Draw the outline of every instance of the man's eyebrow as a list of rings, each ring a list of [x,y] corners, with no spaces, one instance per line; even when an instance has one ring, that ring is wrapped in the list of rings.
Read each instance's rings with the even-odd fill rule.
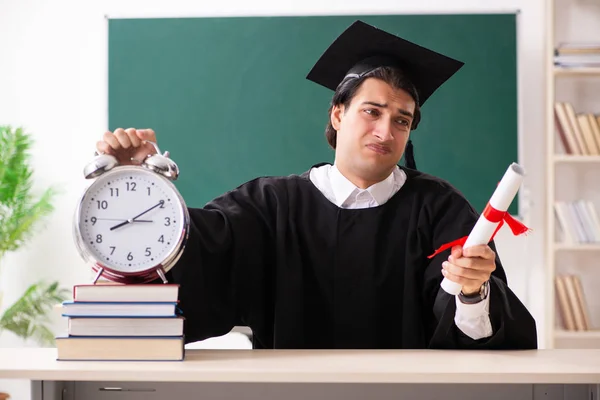
[[[361,104],[366,105],[371,105],[382,108],[386,108],[389,106],[385,103],[379,103],[371,101],[365,101]],[[407,116],[411,118],[414,118],[414,115],[410,112],[406,110],[402,109],[398,109],[398,112],[403,115]]]

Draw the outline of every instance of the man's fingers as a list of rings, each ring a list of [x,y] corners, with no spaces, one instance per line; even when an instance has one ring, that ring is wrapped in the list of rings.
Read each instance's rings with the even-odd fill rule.
[[[103,141],[107,143],[112,149],[117,150],[121,148],[121,146],[118,140],[112,132],[105,132],[103,136]]]
[[[478,257],[483,258],[488,260],[495,259],[495,252],[487,245],[474,245],[476,246],[471,246],[467,248],[463,249],[463,257]]]
[[[456,283],[463,287],[473,287],[480,286],[481,282],[485,281],[485,279],[474,279],[466,278],[462,276],[454,274],[443,268],[442,272],[443,276],[451,281]]]
[[[156,137],[155,132],[151,129],[138,129],[137,132],[137,136],[138,136],[140,140],[147,140],[151,141],[156,142]]]
[[[121,147],[127,149],[131,147],[131,141],[130,141],[128,136],[124,129],[120,128],[119,128],[115,130],[114,135],[117,139]]]
[[[155,154],[156,150],[154,146],[150,143],[144,143],[144,141],[149,141],[155,143],[157,142],[155,132],[151,129],[137,129],[137,135],[142,142],[143,155],[142,158],[145,158],[149,154]]]
[[[451,256],[454,258],[458,258],[462,256],[463,254],[463,250],[462,246],[458,245],[456,245],[452,247],[451,252]]]
[[[109,144],[105,141],[98,141],[96,144],[96,148],[99,154],[109,154],[114,155],[114,151]]]
[[[453,275],[461,278],[473,280],[479,280],[484,281],[488,279],[491,271],[488,269],[479,269],[467,268],[459,266],[449,262],[444,262],[442,265],[443,269]]]
[[[449,257],[448,262],[462,268],[485,271],[489,273],[493,272],[496,268],[495,262],[486,259],[478,258],[471,258],[463,257],[456,259],[452,257]]]
[[[130,128],[126,130],[125,131],[132,146],[135,148],[139,147],[141,145],[141,141],[138,136],[135,128]]]

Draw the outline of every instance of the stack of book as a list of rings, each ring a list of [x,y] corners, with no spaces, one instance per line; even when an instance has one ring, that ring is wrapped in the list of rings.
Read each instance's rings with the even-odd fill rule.
[[[57,360],[107,360],[130,361],[179,361],[184,359],[183,317],[178,311],[177,307],[179,286],[175,284],[97,284],[93,285],[76,285],[73,289],[73,300],[63,302],[61,314],[68,319],[66,335],[56,337]]]
[[[574,67],[600,67],[600,42],[591,42],[589,43],[561,43],[555,50],[554,62],[556,66],[565,68]]]

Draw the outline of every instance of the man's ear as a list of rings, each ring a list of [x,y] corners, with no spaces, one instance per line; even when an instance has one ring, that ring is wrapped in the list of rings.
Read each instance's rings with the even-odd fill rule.
[[[330,117],[331,124],[333,128],[337,131],[339,131],[341,123],[341,119],[344,112],[344,104],[339,104],[341,105],[337,105],[333,106]]]

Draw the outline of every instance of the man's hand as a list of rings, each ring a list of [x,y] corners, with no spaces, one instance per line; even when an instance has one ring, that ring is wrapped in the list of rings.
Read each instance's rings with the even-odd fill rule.
[[[483,283],[489,280],[492,272],[496,269],[495,259],[496,253],[487,245],[477,245],[463,249],[462,246],[454,246],[447,261],[442,263],[442,275],[452,281],[462,285],[462,292],[467,295],[478,293]]]
[[[145,143],[146,140],[151,141],[156,143],[156,136],[154,131],[150,129],[137,129],[133,128],[125,129],[119,128],[112,132],[108,131],[103,136],[102,140],[97,142],[96,149],[101,153],[111,154],[116,157],[120,165],[127,165],[138,164],[145,159],[148,155],[156,152],[154,147],[149,143]]]

